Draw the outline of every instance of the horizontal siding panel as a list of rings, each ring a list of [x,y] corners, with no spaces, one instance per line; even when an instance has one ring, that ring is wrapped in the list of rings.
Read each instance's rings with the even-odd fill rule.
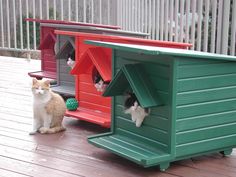
[[[178,62],[179,60],[179,66],[190,65],[202,65],[209,64],[224,63],[226,63],[219,60],[214,60],[200,59],[201,58],[196,59],[192,58],[191,59],[184,57],[186,58],[182,57],[183,58],[175,57],[179,59]]]
[[[176,113],[177,119],[185,118],[190,117],[204,115],[215,113],[218,113],[228,111],[236,110],[236,99],[230,99],[228,100],[218,101],[212,102],[195,104],[184,106],[178,106],[177,109]]]
[[[209,152],[207,151],[212,151],[222,149],[228,147],[234,147],[236,143],[236,135],[234,134],[232,135],[224,136],[216,138],[206,140],[202,141],[195,142],[176,146],[176,155],[177,159],[178,157],[190,155],[204,152],[205,153]]]
[[[169,78],[170,74],[169,68],[170,69],[168,65],[159,64],[155,63],[151,63],[145,64],[145,63],[142,65],[148,75],[157,76],[165,78]]]
[[[152,127],[156,127],[161,130],[166,131],[168,131],[168,119],[158,116],[152,114],[153,112],[151,108],[151,112],[150,115],[145,118],[145,120],[142,125],[144,125]],[[125,114],[124,111],[124,107],[121,105],[115,105],[116,114],[118,114],[122,117],[131,121],[131,115],[129,114]]]
[[[108,113],[112,112],[111,111],[110,106],[100,105],[102,104],[96,104],[92,102],[86,102],[81,100],[77,101],[79,102],[79,107],[80,107],[93,110],[96,112],[98,111]]]
[[[164,57],[157,55],[148,55],[144,54],[136,55],[138,54],[134,52],[120,51],[116,51],[116,62],[115,64],[119,63],[120,67],[121,66],[123,65],[120,65],[125,63],[121,63],[126,60],[128,62],[137,62],[141,61],[143,62],[145,57],[145,61],[147,61],[154,64],[154,63],[157,64],[166,65],[168,66],[172,60],[173,59],[168,56]]]
[[[102,105],[109,107],[111,103],[110,100],[111,99],[107,97],[107,98],[100,96],[101,95],[92,94],[84,92],[79,92],[78,97],[79,95],[79,100],[87,102],[91,102],[95,104]]]
[[[206,102],[220,100],[235,98],[236,98],[236,87],[232,87],[228,88],[222,88],[203,90],[186,92],[177,94],[177,99],[176,104],[179,105],[183,105]]]
[[[45,56],[43,57],[49,57],[52,61],[52,58],[54,62],[55,61],[56,63],[55,54],[55,53],[53,49],[45,49],[41,50],[41,55]]]
[[[158,141],[163,144],[165,144],[165,143],[168,138],[168,134],[162,130],[161,130],[157,128],[152,127],[144,125],[143,125],[140,127],[136,127],[134,123],[133,123],[131,119],[127,119],[119,116],[116,114],[115,122],[116,126],[116,128],[121,128],[125,130],[129,130],[129,131],[138,135],[141,135],[147,138],[152,139],[156,141]],[[156,136],[153,136],[154,135]]]
[[[81,82],[78,83],[79,89],[79,91],[84,92],[96,94],[102,95],[102,92],[98,92],[93,84]]]
[[[223,74],[229,74],[236,73],[236,66],[235,64],[231,64],[231,62],[224,62],[226,63],[221,63],[202,65],[193,65],[179,66],[178,69],[178,77],[179,79],[186,78],[198,77],[211,76]]]
[[[42,69],[44,70],[42,71],[47,71],[56,73],[56,67],[47,67]]]
[[[75,77],[69,74],[63,73],[59,73],[59,78],[62,83],[64,81],[69,83],[69,82],[73,84],[75,83]]]
[[[169,98],[169,94],[164,92],[165,93],[158,91],[156,91],[156,93],[160,99],[162,103],[163,101],[164,104],[168,104]],[[127,96],[123,96],[123,98],[118,100],[120,101],[117,103],[124,105],[125,101],[125,100]]]
[[[123,66],[127,64],[133,64],[140,63],[138,61],[128,60],[126,58],[122,57],[117,57],[115,61],[114,61],[116,66],[120,68],[120,66]]]
[[[220,75],[201,77],[197,78],[181,79],[178,80],[177,91],[177,92],[181,92],[198,90],[214,88],[217,88],[225,86],[225,87],[230,86],[235,86],[236,84],[236,74],[223,74],[225,75]]]
[[[189,130],[202,128],[219,125],[231,123],[236,122],[236,110],[232,111],[219,113],[200,116],[192,117],[185,119],[181,119],[177,120],[176,125],[176,132],[180,132]]]
[[[71,70],[71,68],[66,64],[60,63],[59,69],[61,73],[65,73],[70,74]]]
[[[168,93],[157,90],[156,93],[163,104],[168,104],[169,100],[169,94]]]
[[[79,78],[79,82],[81,82],[92,83],[93,81],[92,76],[89,74],[79,74],[81,75],[77,76]]]
[[[211,127],[207,127],[200,129],[195,129],[177,133],[176,138],[176,144],[179,145],[194,142],[206,140],[210,139],[224,136],[228,135],[232,135],[236,134],[236,130],[235,125],[236,127],[236,122],[228,124]]]
[[[169,79],[153,75],[150,75],[149,78],[153,86],[159,90],[160,91],[164,92],[168,92],[169,90],[169,81],[170,83]]]
[[[75,89],[75,83],[73,82],[62,80],[60,80],[59,85],[62,85],[72,87]]]
[[[44,63],[45,67],[49,67],[47,66],[52,67],[56,67],[56,62],[55,62],[51,60],[44,60],[43,65]]]
[[[142,65],[145,71],[149,76],[162,78],[163,79],[168,79],[169,77],[169,67],[162,65],[158,65],[154,63],[153,64],[145,65],[147,66],[143,65]],[[116,67],[115,69],[116,73],[120,70],[120,67]],[[140,72],[142,72],[141,70]]]
[[[160,106],[151,108],[152,114],[153,116],[157,116],[167,119],[171,116],[171,109],[169,105],[162,105],[164,106]]]

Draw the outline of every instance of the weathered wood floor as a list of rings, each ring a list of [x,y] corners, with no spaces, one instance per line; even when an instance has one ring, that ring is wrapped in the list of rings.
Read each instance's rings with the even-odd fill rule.
[[[158,167],[145,169],[129,161],[102,149],[97,148],[87,143],[87,136],[109,131],[98,126],[70,118],[65,118],[64,124],[68,128],[65,132],[52,135],[42,135],[38,134],[33,136],[27,135],[31,128],[32,110],[32,100],[30,87],[31,81],[27,74],[28,71],[35,71],[40,69],[40,61],[31,60],[30,62],[24,59],[4,57],[0,57],[0,150],[0,176],[11,177],[22,177],[26,176],[45,177],[73,177],[77,176],[96,177],[172,177],[180,176],[183,177],[222,177],[227,176],[236,177],[236,151],[229,157],[223,157],[219,154],[208,155],[172,163],[169,169],[165,172],[160,172]]]

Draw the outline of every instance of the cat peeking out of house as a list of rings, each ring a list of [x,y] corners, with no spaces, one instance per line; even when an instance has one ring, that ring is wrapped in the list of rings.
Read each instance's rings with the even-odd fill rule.
[[[105,82],[99,73],[95,68],[93,71],[93,79],[94,85],[97,91],[102,92],[104,92],[107,87],[109,83],[110,82]]]
[[[72,69],[74,67],[75,63],[75,51],[74,50],[68,54],[67,57],[67,65],[71,67]]]
[[[125,108],[125,113],[127,114],[131,114],[132,121],[135,123],[136,127],[140,127],[145,117],[149,115],[150,113],[150,108],[143,108],[141,107],[139,102],[135,94],[130,92],[127,93],[127,98],[126,98],[124,106]]]

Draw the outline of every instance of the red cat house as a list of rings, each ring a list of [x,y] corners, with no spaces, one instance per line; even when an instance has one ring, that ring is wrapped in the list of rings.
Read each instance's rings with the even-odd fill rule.
[[[113,30],[117,30],[121,28],[117,26],[103,25],[101,25],[85,23],[76,22],[72,22],[57,20],[43,20],[37,19],[27,18],[24,20],[31,22],[35,22],[40,23],[40,44],[38,48],[41,52],[41,69],[40,71],[28,72],[29,76],[38,78],[39,79],[45,78],[56,79],[57,76],[56,71],[56,63],[55,52],[55,48],[58,48],[58,46],[55,46],[57,39],[54,30],[58,29],[62,29],[87,32],[97,33],[103,29],[107,29],[109,32],[109,29]]]
[[[73,97],[75,96],[75,78],[74,76],[70,74],[71,68],[71,66],[67,63],[68,61],[68,53],[70,56],[70,54],[75,52],[75,38],[67,35],[57,35],[57,49],[58,49],[56,53],[56,67],[57,65],[56,71],[57,75],[56,80],[57,84],[52,86],[52,90],[62,95],[64,98]],[[96,28],[96,31],[94,28],[90,28],[90,29],[85,31],[88,32],[92,35],[92,34],[97,33],[98,35],[107,34],[115,36],[126,36],[145,37],[147,36],[147,34],[135,32],[131,32],[119,30]],[[83,45],[77,46],[77,50],[83,50]]]
[[[75,111],[67,111],[66,115],[90,122],[109,128],[111,123],[111,99],[107,97],[103,97],[101,92],[98,92],[94,86],[93,75],[95,70],[99,73],[105,82],[111,81],[112,73],[116,68],[112,68],[111,60],[112,58],[112,50],[108,48],[102,47],[95,47],[91,45],[85,44],[85,40],[92,40],[112,42],[122,43],[129,44],[133,44],[153,46],[159,46],[175,48],[181,48],[186,49],[191,46],[190,44],[182,43],[160,41],[154,40],[150,40],[137,38],[116,36],[103,35],[99,34],[92,34],[77,32],[65,31],[57,30],[54,32],[58,35],[66,35],[75,38],[75,53],[76,63],[74,67],[71,71],[71,74],[75,75],[75,96],[79,104],[79,108]]]

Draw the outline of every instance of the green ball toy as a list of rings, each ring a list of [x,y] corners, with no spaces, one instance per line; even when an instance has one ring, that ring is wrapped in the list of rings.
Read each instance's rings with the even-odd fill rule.
[[[66,106],[69,111],[73,111],[77,110],[78,106],[78,101],[74,98],[69,98],[68,100],[67,98],[66,105]]]

